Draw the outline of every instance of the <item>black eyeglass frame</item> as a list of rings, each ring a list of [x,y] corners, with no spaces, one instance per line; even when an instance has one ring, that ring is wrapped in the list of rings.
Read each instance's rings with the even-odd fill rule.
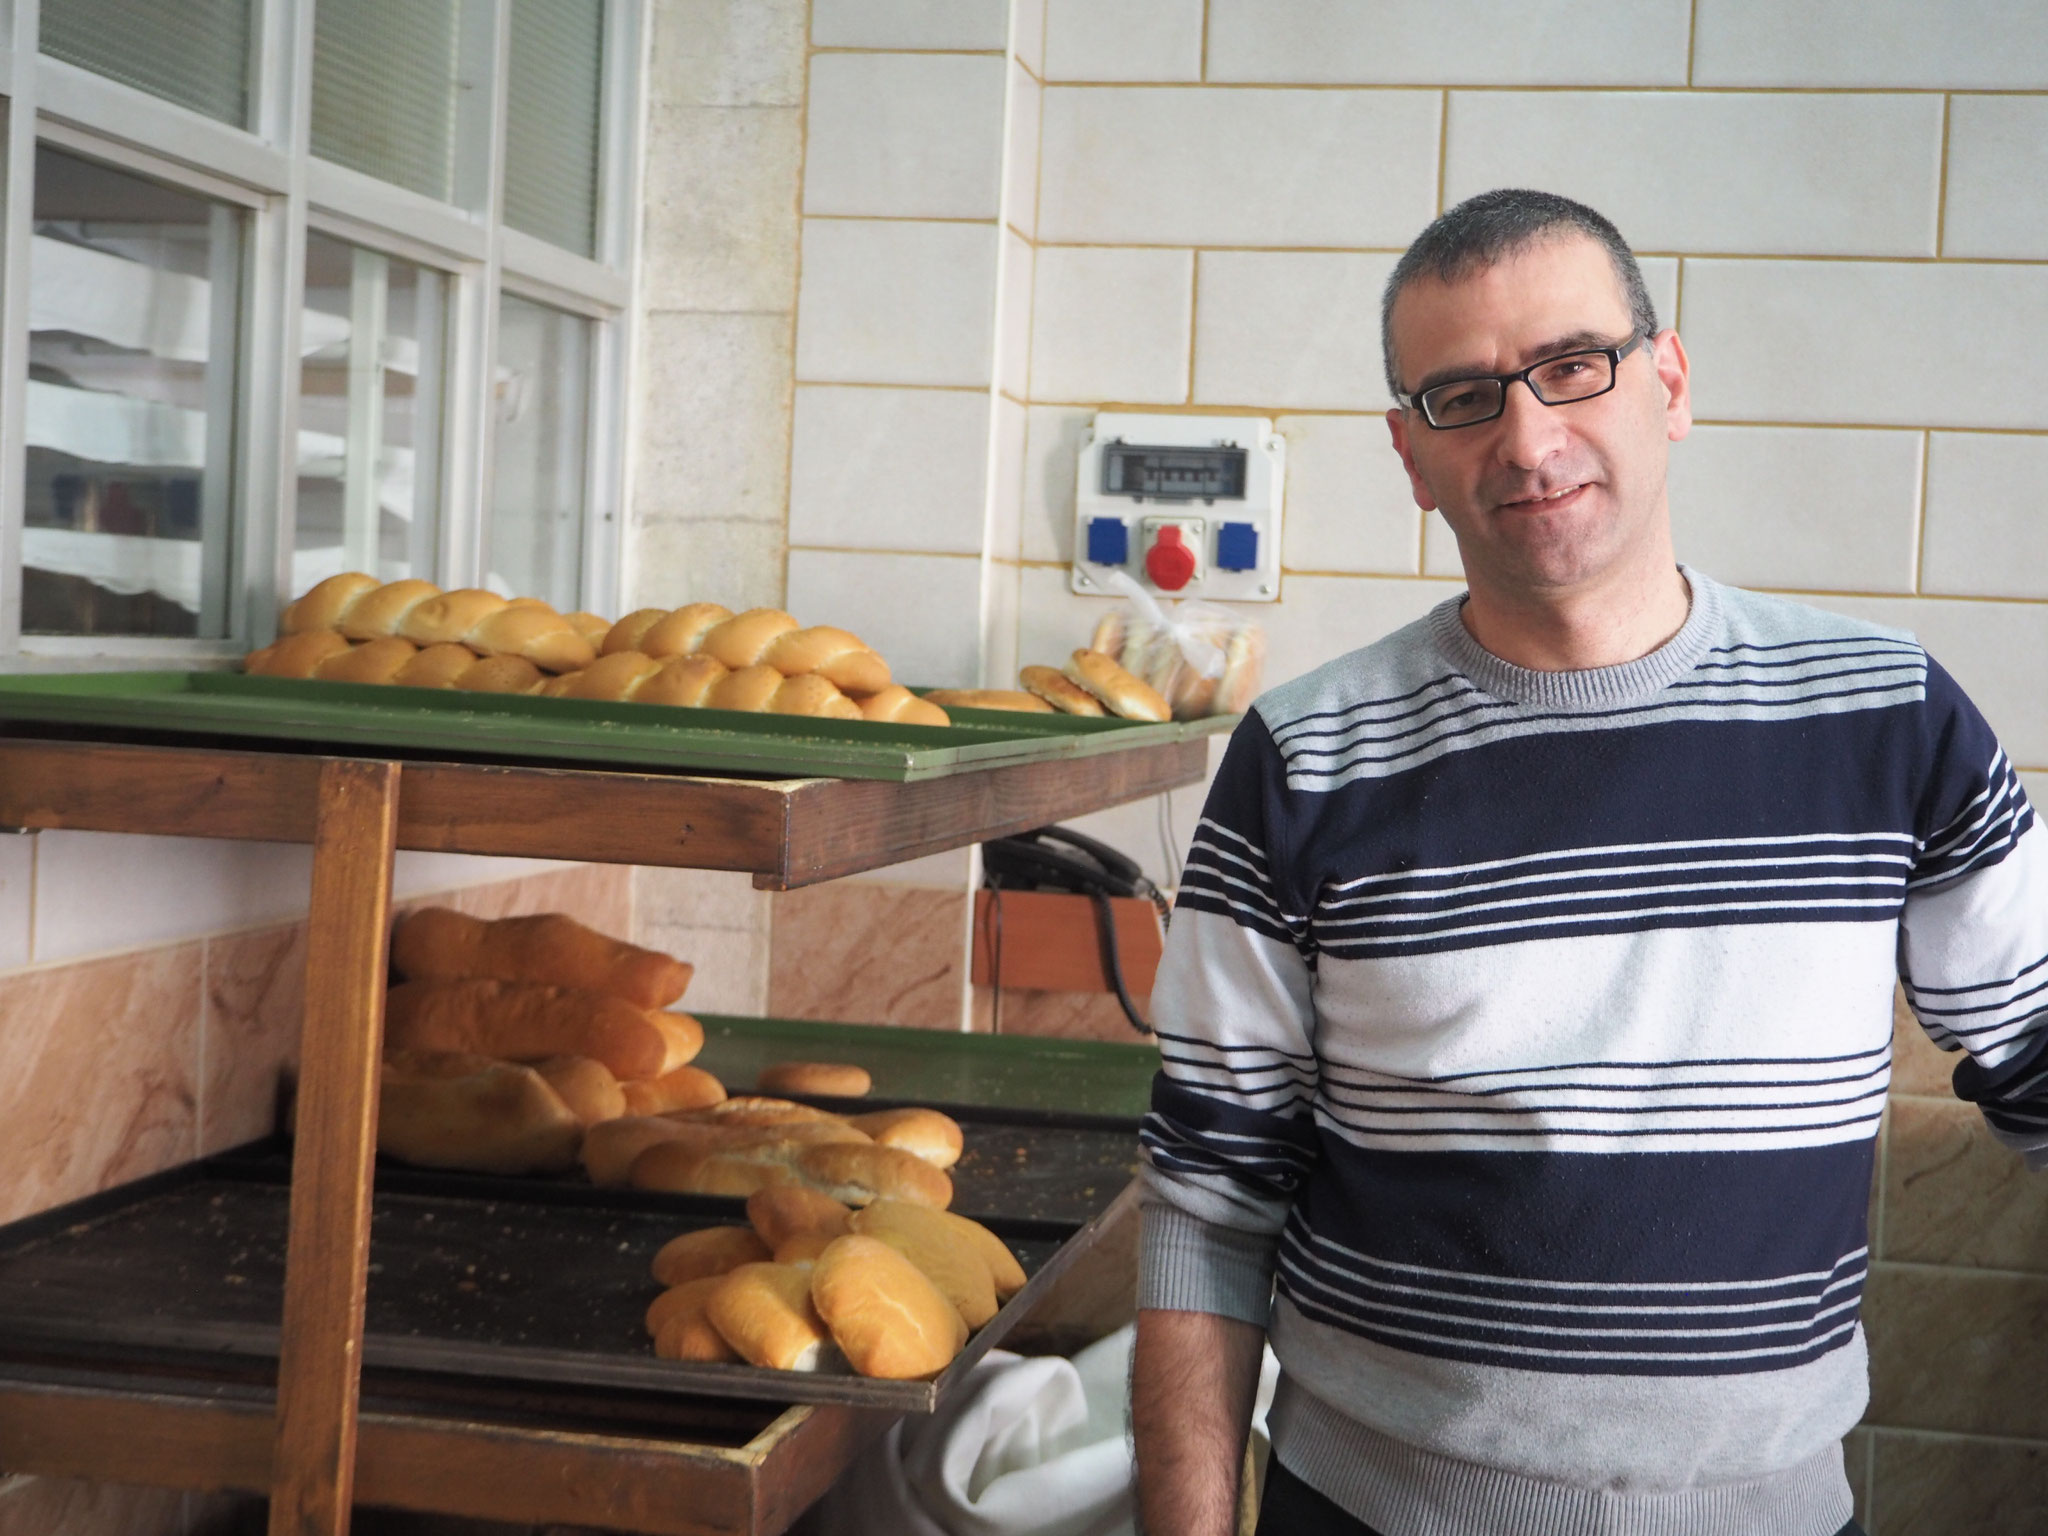
[[[1517,381],[1524,383],[1538,402],[1546,406],[1557,406],[1598,398],[1616,387],[1621,360],[1650,341],[1648,334],[1638,331],[1614,347],[1581,349],[1545,358],[1520,371],[1493,375],[1474,375],[1445,381],[1413,394],[1395,394],[1395,399],[1404,409],[1418,412],[1431,429],[1441,431],[1459,430],[1489,423],[1504,414],[1508,386]],[[1607,385],[1600,390],[1559,400],[1546,399],[1532,377],[1537,371],[1572,358],[1594,355],[1606,356],[1611,364]],[[1434,420],[1425,399],[1440,390],[1480,382],[1493,382],[1500,386],[1499,400],[1491,414],[1468,421],[1445,425]]]

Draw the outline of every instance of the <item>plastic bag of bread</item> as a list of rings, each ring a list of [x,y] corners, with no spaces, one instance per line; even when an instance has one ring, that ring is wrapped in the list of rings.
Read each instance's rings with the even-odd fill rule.
[[[1166,609],[1124,572],[1116,572],[1104,583],[1127,601],[1100,619],[1088,648],[1116,659],[1123,668],[1163,696],[1175,720],[1243,712],[1259,692],[1265,653],[1264,631],[1256,622],[1216,605],[1187,600]]]

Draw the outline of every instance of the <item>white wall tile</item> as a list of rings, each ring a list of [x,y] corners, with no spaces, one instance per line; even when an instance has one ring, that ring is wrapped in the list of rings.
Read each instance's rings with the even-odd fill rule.
[[[1926,593],[2048,599],[2048,438],[2004,435],[1932,433],[1920,590]]]
[[[798,223],[794,195],[801,179],[802,138],[798,108],[656,107],[649,111],[644,193],[641,302],[647,309],[786,310],[794,303]]]
[[[982,659],[979,686],[1005,689],[1017,687],[1020,662],[1017,650],[1022,568],[1012,563],[991,561],[985,565],[982,605]]]
[[[1044,75],[1044,60],[1043,47],[1046,24],[1046,0],[1011,0],[1010,45],[1014,57],[1042,80]]]
[[[981,563],[974,558],[805,550],[790,550],[787,606],[807,623],[834,625],[852,630],[887,659],[897,680],[912,686],[976,686],[981,642]]]
[[[1063,665],[1075,649],[1087,646],[1101,617],[1117,608],[1119,599],[1078,595],[1069,591],[1067,570],[1061,568],[1027,567],[1021,573],[1017,652],[1018,664]]]
[[[1917,432],[1702,426],[1671,448],[1668,486],[1677,556],[1717,579],[1742,586],[1812,591],[1912,592],[1923,435]]]
[[[998,389],[1021,401],[1030,394],[1030,371],[1035,295],[1036,248],[1008,228],[1002,231],[1003,259],[1000,283],[996,369]]]
[[[1641,85],[1685,83],[1690,0],[1574,0],[1571,5],[1532,4],[1525,0],[1478,0],[1425,15],[1395,0],[1210,0],[1209,79],[1317,83]]]
[[[2048,202],[2037,190],[2048,184],[2048,97],[1973,97],[1951,97],[1943,254],[1958,257],[2048,258]]]
[[[32,941],[33,887],[37,837],[25,835],[0,835],[0,971],[27,965],[33,958]]]
[[[1441,98],[1435,91],[1330,91],[1050,86],[1045,93],[1040,238],[1057,241],[1248,246],[1403,247],[1436,213],[1436,155]]]
[[[2048,769],[2048,712],[2041,701],[2048,698],[2048,604],[1989,602],[1927,598],[1902,599],[1827,597],[1810,599],[1817,606],[1850,613],[1914,632],[1935,659],[1951,673],[1987,719],[2016,766],[2038,770]]]
[[[1464,579],[1462,557],[1454,534],[1439,512],[1433,511],[1425,517],[1423,534],[1424,546],[1423,573],[1428,576],[1452,579],[1462,583]]]
[[[1056,401],[1183,402],[1188,389],[1193,254],[1180,250],[1039,247],[1031,356],[1031,397]]]
[[[1611,219],[1635,249],[1756,253],[1934,255],[1940,173],[1943,99],[1932,95],[1552,91],[1453,92],[1448,100],[1445,205],[1497,186],[1539,187],[1587,202]]]
[[[2024,772],[2020,775],[2024,789],[2031,803],[2036,809],[2038,816],[2042,807],[2048,807],[2048,770],[2034,772]]]
[[[965,891],[970,887],[971,849],[961,848],[845,876],[848,881],[914,888]]]
[[[991,380],[998,230],[994,225],[805,220],[797,333],[797,376],[805,381],[985,385]]]
[[[653,521],[673,514],[781,523],[786,500],[787,430],[790,409],[791,319],[785,312],[747,314],[656,312],[643,318],[639,366],[639,455],[632,496],[636,517]]]
[[[519,879],[560,870],[564,866],[557,861],[503,857],[487,857],[400,849],[396,857],[393,874],[393,897],[402,900],[487,884]]]
[[[2048,267],[1971,264],[1688,259],[1684,298],[1696,414],[1705,419],[1969,427],[2048,427],[2048,350],[2039,341],[2048,328]]]
[[[892,389],[804,385],[796,391],[788,536],[793,544],[978,554],[981,544],[990,406],[987,392]]]
[[[1003,221],[1029,237],[1035,237],[1039,174],[1039,152],[1043,91],[1038,81],[1013,61],[1010,67],[1009,127],[1004,170]]]
[[[2029,0],[1861,0],[1698,0],[1691,83],[1702,86],[1734,85],[2040,89],[2048,86],[2048,8]]]
[[[43,963],[111,951],[134,949],[272,921],[287,921],[306,914],[310,889],[311,849],[300,845],[45,830],[36,836],[34,960]]]
[[[1068,563],[1072,560],[1078,456],[1081,442],[1095,416],[1093,408],[1032,404],[1027,415],[1020,559]]]
[[[1384,383],[1379,340],[1379,295],[1396,259],[1393,255],[1318,253],[1205,252],[1199,264],[1193,398],[1198,402],[1266,408],[1382,410],[1391,405]]]
[[[1382,417],[1296,415],[1278,417],[1275,427],[1287,442],[1282,565],[1287,569],[1329,572],[1414,574],[1420,571],[1421,516]]]
[[[1207,770],[1200,781],[1159,796],[1149,797],[1069,821],[1081,832],[1125,853],[1151,878],[1164,883],[1185,861],[1188,847],[1229,738],[1225,732],[1209,738]],[[1171,808],[1162,815],[1162,799]]]
[[[810,214],[942,218],[996,218],[1001,194],[1006,60],[992,56],[827,53],[812,56],[803,209]]]
[[[1200,81],[1205,0],[1046,0],[1045,78],[1049,80],[1122,81]]]
[[[651,102],[679,105],[726,106],[801,106],[804,95],[806,0],[658,0],[652,7],[652,48],[647,87]]]
[[[811,40],[816,47],[948,50],[998,50],[1006,48],[1009,29],[1009,0],[812,0]]]
[[[1464,590],[1462,583],[1431,580],[1343,576],[1286,576],[1281,601],[1261,616],[1267,626],[1268,649],[1265,682],[1268,688],[1303,674],[1336,657],[1370,643],[1421,617],[1439,602]]]
[[[1681,264],[1678,259],[1661,257],[1638,257],[1638,265],[1662,327],[1668,328],[1676,326],[1679,294],[1679,272]]]
[[[782,523],[682,518],[636,524],[631,530],[623,584],[623,611],[652,606],[672,608],[694,601],[718,601],[734,609],[783,605],[785,588],[786,531]]]
[[[996,420],[993,478],[990,492],[987,549],[993,559],[1007,561],[1020,560],[1028,409],[1010,398],[998,397],[995,404]]]

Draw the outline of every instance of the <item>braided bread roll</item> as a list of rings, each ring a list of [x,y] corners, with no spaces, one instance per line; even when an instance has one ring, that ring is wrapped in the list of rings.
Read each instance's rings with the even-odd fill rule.
[[[333,628],[352,641],[397,636],[422,646],[458,642],[483,655],[515,654],[550,672],[564,672],[591,664],[597,649],[569,621],[539,599],[506,599],[480,588],[443,591],[430,582],[414,579],[382,584],[361,572],[350,572],[322,581],[286,609],[279,622],[282,634]]]
[[[888,688],[892,679],[887,662],[848,631],[829,626],[802,627],[785,611],[762,608],[736,615],[716,603],[694,603],[672,611],[645,609],[629,614],[612,627],[599,648],[604,656],[634,651],[659,660],[702,653],[733,672],[764,664],[789,677],[817,674],[850,694],[870,695]]]
[[[789,677],[763,663],[731,671],[707,655],[689,655],[663,661],[636,651],[615,651],[582,670],[551,679],[539,690],[544,696],[847,719],[861,719],[859,706],[818,674]]]
[[[893,684],[886,688],[857,700],[863,719],[876,722],[937,726],[951,725],[950,717],[936,704],[912,694],[909,689],[899,684]]]
[[[519,656],[505,655],[482,658],[465,646],[451,643],[421,647],[393,635],[355,645],[334,630],[317,630],[288,635],[245,658],[245,671],[252,675],[500,693],[526,693],[538,687],[544,676],[534,664]]]

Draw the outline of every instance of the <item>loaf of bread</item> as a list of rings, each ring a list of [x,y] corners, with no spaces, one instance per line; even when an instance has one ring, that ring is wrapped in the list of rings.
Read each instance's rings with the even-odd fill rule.
[[[728,1274],[711,1294],[706,1309],[708,1319],[727,1344],[751,1365],[784,1370],[816,1370],[821,1366],[829,1335],[811,1300],[811,1270],[769,1263],[746,1264]]]
[[[1149,685],[1132,674],[1103,652],[1081,649],[1074,652],[1065,671],[1066,676],[1120,717],[1158,723],[1171,719],[1171,711],[1165,699]]]
[[[900,1198],[942,1209],[951,1204],[953,1189],[948,1175],[915,1155],[896,1148],[877,1145],[864,1138],[857,1142],[823,1142],[802,1148],[791,1161],[798,1180],[850,1206],[860,1206],[882,1197]]]
[[[967,1328],[956,1308],[922,1271],[893,1247],[872,1237],[848,1235],[827,1246],[809,1272],[809,1293],[816,1312],[849,1364],[862,1375],[891,1379],[913,1379],[932,1375],[952,1362],[966,1342]]]
[[[746,1263],[767,1261],[773,1247],[748,1226],[713,1226],[687,1232],[665,1244],[654,1257],[651,1268],[655,1281],[669,1288],[702,1278],[722,1275]],[[650,1319],[650,1331],[657,1330]]]
[[[334,630],[320,630],[287,635],[244,658],[244,671],[251,675],[498,693],[527,693],[538,687],[545,675],[531,662],[514,654],[482,657],[464,645],[449,643],[420,647],[394,636],[354,644]]]
[[[814,1263],[827,1247],[845,1233],[836,1234],[820,1230],[808,1230],[795,1233],[773,1251],[774,1262],[785,1264],[808,1265]],[[800,1188],[793,1185],[782,1185],[762,1193],[772,1193]]]
[[[806,1152],[826,1145],[850,1143],[879,1152],[863,1135],[842,1122],[828,1120],[759,1128],[723,1127],[679,1122],[676,1134],[654,1140],[632,1161],[629,1177],[633,1187],[664,1192],[745,1198],[774,1185],[800,1181],[800,1160]]]
[[[682,997],[694,968],[665,954],[611,938],[560,912],[483,921],[440,905],[417,909],[398,921],[391,939],[392,967],[408,980],[447,980],[482,977],[609,993],[645,1009],[662,1009]]]
[[[600,1061],[622,1082],[657,1077],[688,1060],[690,1032],[664,1022],[688,1016],[660,1014],[607,993],[485,978],[409,982],[392,987],[386,1003],[386,1038],[390,1049],[464,1052],[511,1060],[539,1060],[558,1055],[581,1055]]]
[[[621,619],[599,647],[605,656],[634,651],[658,660],[702,654],[714,659],[731,672],[765,664],[787,677],[817,675],[849,693],[875,694],[891,686],[889,665],[855,635],[830,626],[800,627],[796,619],[781,610],[762,608],[735,615],[717,603],[695,603],[672,611],[640,610]]]
[[[590,1182],[601,1187],[620,1187],[630,1183],[630,1174],[636,1159],[652,1145],[692,1134],[690,1128],[673,1120],[651,1116],[629,1115],[590,1126],[583,1138],[579,1157]]]
[[[638,652],[620,651],[604,657],[587,669],[552,679],[540,691],[545,696],[612,702],[627,702],[854,720],[861,718],[859,706],[825,677],[814,674],[790,677],[763,663],[733,671],[709,656],[691,655],[664,662]]]
[[[848,1122],[880,1144],[911,1152],[940,1169],[950,1168],[959,1160],[965,1144],[962,1129],[956,1121],[938,1111],[921,1107],[903,1107],[850,1116]]]
[[[378,1151],[422,1167],[501,1174],[553,1173],[573,1166],[584,1127],[576,1116],[535,1070],[469,1053],[400,1050],[388,1054],[381,1067],[378,1120]]]
[[[895,723],[930,726],[949,726],[951,722],[944,709],[926,698],[921,698],[900,684],[893,684],[877,692],[857,699],[862,717],[871,722]]]
[[[557,1056],[535,1063],[534,1070],[557,1094],[585,1128],[626,1114],[625,1094],[619,1081],[603,1063],[584,1056]]]
[[[1020,670],[1019,680],[1026,690],[1049,703],[1059,712],[1086,717],[1102,717],[1106,712],[1095,696],[1053,667],[1029,664]]]
[[[1053,713],[1053,707],[1035,694],[1026,691],[995,689],[934,689],[926,692],[925,700],[949,710],[961,709],[1001,710],[1028,713]]]
[[[680,1283],[662,1293],[649,1307],[645,1320],[648,1331],[654,1337],[656,1357],[681,1361],[730,1362],[740,1359],[708,1320],[709,1301],[725,1281],[724,1273]]]
[[[998,1304],[993,1277],[978,1248],[939,1219],[949,1214],[900,1200],[879,1200],[851,1215],[851,1231],[889,1243],[920,1269],[959,1312],[968,1329],[978,1329],[996,1314]]]
[[[867,1069],[848,1063],[792,1061],[775,1063],[763,1068],[757,1078],[756,1087],[764,1094],[801,1094],[829,1097],[860,1097],[868,1093],[873,1085]]]
[[[843,1236],[850,1228],[851,1208],[822,1193],[802,1186],[789,1185],[766,1189],[749,1198],[746,1211],[754,1232],[771,1250],[779,1250],[794,1238],[806,1233],[822,1233],[829,1237]]]
[[[686,1064],[651,1080],[624,1084],[625,1113],[636,1116],[664,1115],[677,1111],[695,1110],[721,1102],[726,1098],[726,1090],[716,1077],[696,1066]]]
[[[966,1216],[900,1201],[879,1200],[849,1216],[849,1230],[885,1238],[892,1233],[914,1233],[927,1245],[972,1254],[989,1276],[995,1298],[1005,1300],[1023,1288],[1027,1278],[1010,1247],[988,1228]]]
[[[589,665],[596,658],[595,648],[561,615],[539,600],[509,600],[482,589],[442,590],[423,579],[381,583],[363,573],[345,573],[319,583],[286,609],[279,622],[282,635],[314,630],[337,630],[349,640],[370,640],[394,635],[422,646],[459,642],[481,655],[516,655],[549,672],[562,672]]]
[[[808,1122],[845,1122],[844,1118],[822,1109],[777,1097],[758,1095],[737,1095],[679,1116],[688,1120],[731,1127],[761,1128]]]

